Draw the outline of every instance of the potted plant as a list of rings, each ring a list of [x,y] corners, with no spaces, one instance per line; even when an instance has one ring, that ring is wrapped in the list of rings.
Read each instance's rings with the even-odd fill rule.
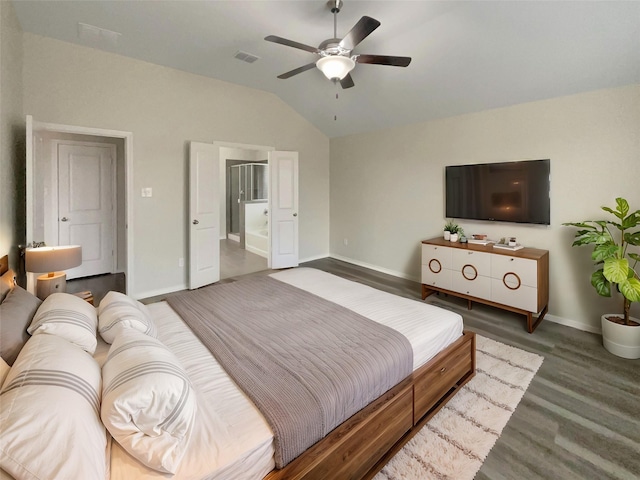
[[[456,224],[452,229],[450,235],[450,241],[453,242],[458,242],[460,236],[464,234],[464,232],[462,228]]]
[[[458,228],[457,224],[452,220],[448,220],[445,225],[443,231],[444,229],[444,240],[450,240],[450,236],[452,232],[457,232],[457,228]]]
[[[589,220],[577,223],[566,223],[562,225],[578,227],[572,246],[578,246],[594,244],[592,258],[600,268],[591,275],[591,283],[600,296],[610,297],[613,285],[623,295],[623,314],[606,314],[601,316],[603,340],[604,347],[613,354],[626,358],[635,359],[640,358],[640,320],[630,317],[630,307],[632,302],[640,302],[640,280],[637,266],[640,259],[640,255],[629,250],[629,246],[640,246],[640,209],[630,213],[628,202],[622,198],[616,198],[616,208],[600,207],[605,211],[613,214],[615,220]]]

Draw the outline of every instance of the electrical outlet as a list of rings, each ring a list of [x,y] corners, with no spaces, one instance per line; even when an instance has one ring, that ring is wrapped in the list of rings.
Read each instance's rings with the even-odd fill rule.
[[[344,238],[343,240],[344,246],[348,246],[348,238]]]
[[[179,267],[184,267],[184,258],[179,258],[179,259],[178,263]]]

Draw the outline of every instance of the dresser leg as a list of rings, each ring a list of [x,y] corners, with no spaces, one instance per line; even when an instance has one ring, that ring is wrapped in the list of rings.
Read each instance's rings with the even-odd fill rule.
[[[541,322],[546,314],[548,310],[548,305],[545,306],[538,317],[534,318],[532,313],[527,313],[527,327],[528,333],[533,333],[537,327]]]

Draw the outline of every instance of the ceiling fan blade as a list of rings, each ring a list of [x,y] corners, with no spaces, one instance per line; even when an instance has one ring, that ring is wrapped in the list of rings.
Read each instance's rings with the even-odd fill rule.
[[[303,50],[313,53],[320,53],[318,48],[307,45],[297,42],[273,35],[268,35],[270,36],[265,37],[265,40],[271,42]]]
[[[373,31],[380,26],[380,22],[368,16],[363,16],[345,36],[342,40],[339,45],[346,50],[352,50]]]
[[[281,74],[276,78],[283,79],[287,79],[295,75],[299,74],[316,67],[316,63],[314,62],[313,62],[285,73]]]
[[[340,82],[342,88],[345,89],[353,87],[355,85],[352,76],[348,73]]]
[[[405,67],[409,65],[412,59],[409,57],[391,56],[377,55],[361,54],[356,57],[356,63],[385,65],[394,66]]]

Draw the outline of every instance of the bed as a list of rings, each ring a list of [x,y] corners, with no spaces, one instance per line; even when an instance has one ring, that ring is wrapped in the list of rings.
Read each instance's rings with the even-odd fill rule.
[[[328,478],[371,478],[458,390],[475,372],[475,338],[472,332],[463,332],[461,318],[456,314],[414,301],[389,294],[313,269],[299,268],[276,273],[269,277],[275,281],[306,292],[379,323],[389,325],[407,337],[414,352],[411,373],[394,386],[332,430],[326,436],[281,468],[274,469],[274,435],[269,423],[246,394],[236,384],[191,329],[166,302],[148,305],[147,310],[157,331],[157,339],[175,355],[187,374],[197,397],[197,414],[181,461],[173,475],[147,468],[115,439],[104,446],[108,459],[105,469],[106,478],[117,479],[136,478],[253,478],[266,480]],[[93,355],[98,365],[104,365],[111,347],[98,337]],[[104,382],[111,382],[103,369]]]

